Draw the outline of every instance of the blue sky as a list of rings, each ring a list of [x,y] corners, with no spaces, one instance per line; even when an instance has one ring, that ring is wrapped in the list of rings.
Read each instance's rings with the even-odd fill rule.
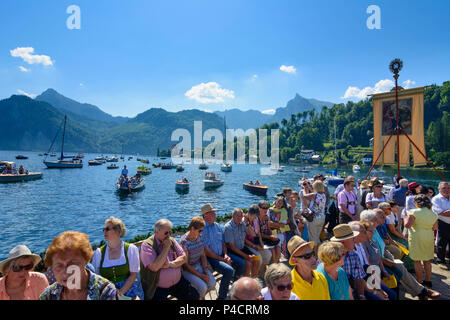
[[[404,61],[404,68],[400,74],[399,82],[410,81],[409,86],[421,86],[450,80],[450,44],[449,40],[450,20],[450,1],[344,0],[315,1],[289,0],[83,0],[59,1],[10,0],[0,2],[0,99],[17,93],[39,94],[50,87],[65,95],[78,101],[91,103],[114,115],[133,116],[152,107],[162,107],[171,112],[191,108],[215,111],[233,108],[267,110],[283,107],[297,93],[305,97],[340,103],[350,100],[357,101],[367,93],[390,88],[392,76],[387,66],[391,60],[398,57]],[[365,22],[371,15],[366,12],[369,5],[378,5],[381,11],[381,30],[369,30]],[[79,6],[81,13],[81,29],[68,30],[66,22],[70,15],[65,10],[71,5]],[[27,51],[30,46],[34,52]]]

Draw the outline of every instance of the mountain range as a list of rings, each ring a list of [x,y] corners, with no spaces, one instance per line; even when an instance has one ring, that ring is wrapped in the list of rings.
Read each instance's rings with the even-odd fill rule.
[[[53,89],[48,89],[34,99],[20,95],[13,95],[9,98],[0,101],[0,112],[2,116],[0,120],[0,149],[7,150],[47,150],[54,139],[57,132],[60,127],[65,113],[68,117],[65,140],[65,150],[75,152],[121,153],[155,154],[157,149],[168,149],[179,141],[171,141],[171,135],[173,131],[179,128],[187,129],[191,135],[191,145],[193,146],[194,121],[202,121],[202,131],[212,128],[219,129],[223,134],[225,117],[227,128],[238,129],[258,128],[264,124],[279,121],[284,118],[290,118],[291,114],[319,108],[324,105],[329,106],[333,104],[312,99],[306,99],[297,94],[294,98],[288,102],[286,108],[278,108],[274,115],[267,115],[255,110],[242,111],[238,109],[212,113],[194,109],[175,112],[169,112],[161,108],[152,108],[132,118],[122,117],[115,117],[103,111],[97,106],[86,103],[81,103],[66,97]],[[59,137],[51,151],[57,151],[61,141]]]
[[[323,106],[332,107],[334,103],[312,99],[308,99],[297,94],[294,98],[288,101],[286,107],[281,107],[276,109],[274,114],[266,114],[256,110],[251,110],[243,111],[239,109],[231,109],[224,111],[216,111],[214,113],[226,119],[226,124],[228,128],[236,129],[240,128],[244,130],[251,128],[257,128],[267,123],[279,122],[283,119],[289,119],[292,114],[296,114],[314,109],[319,112]]]

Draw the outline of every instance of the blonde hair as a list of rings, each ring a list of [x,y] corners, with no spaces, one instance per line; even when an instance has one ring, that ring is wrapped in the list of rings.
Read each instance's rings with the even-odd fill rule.
[[[312,185],[314,191],[321,194],[325,192],[325,187],[322,181],[318,180],[316,180]]]
[[[274,283],[276,280],[281,278],[285,276],[289,276],[291,279],[291,269],[284,264],[282,263],[275,263],[268,266],[266,271],[264,275],[264,280],[267,286],[271,288],[275,287],[274,286]]]
[[[319,258],[323,263],[326,266],[330,266],[334,264],[339,261],[344,250],[344,248],[343,244],[339,242],[327,241],[321,244],[318,249],[318,254]]]
[[[119,237],[122,238],[126,233],[126,228],[124,224],[121,219],[111,216],[111,217],[105,220],[105,225],[106,227],[108,223],[111,223],[114,229],[119,233]]]
[[[46,267],[50,267],[53,262],[52,260],[54,255],[65,251],[72,250],[80,252],[84,259],[85,259],[86,263],[90,261],[93,255],[93,250],[89,241],[88,235],[84,233],[76,231],[65,231],[54,238],[52,242],[46,251],[46,254],[44,262]]]

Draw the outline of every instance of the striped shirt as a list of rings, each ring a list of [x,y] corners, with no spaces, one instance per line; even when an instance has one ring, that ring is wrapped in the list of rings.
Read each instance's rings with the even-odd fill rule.
[[[348,278],[351,279],[358,280],[363,279],[367,276],[366,275],[361,264],[361,260],[360,260],[358,255],[357,254],[354,250],[351,250],[347,252],[347,253],[344,260],[344,270],[347,275]]]
[[[199,237],[194,241],[190,240],[185,233],[181,238],[179,243],[182,247],[188,254],[188,264],[192,266],[194,266],[201,263],[200,259],[204,251],[204,246],[203,241],[201,236]]]

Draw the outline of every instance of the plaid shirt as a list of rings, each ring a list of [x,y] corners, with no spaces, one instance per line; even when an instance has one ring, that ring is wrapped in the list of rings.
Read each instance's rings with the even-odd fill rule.
[[[367,276],[366,275],[361,264],[361,262],[357,254],[354,250],[350,250],[352,251],[348,251],[345,257],[344,262],[344,270],[347,275],[348,278],[351,279],[356,280],[363,279]]]

